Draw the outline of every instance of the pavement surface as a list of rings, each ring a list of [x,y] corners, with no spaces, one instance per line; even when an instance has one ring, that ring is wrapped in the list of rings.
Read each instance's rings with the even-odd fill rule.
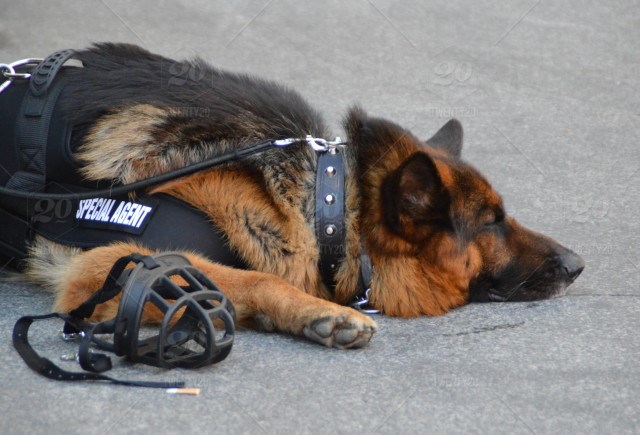
[[[377,317],[380,328],[367,350],[335,351],[288,336],[240,331],[231,354],[223,363],[196,371],[164,371],[119,362],[113,376],[133,379],[182,380],[203,390],[199,397],[175,397],[158,390],[52,382],[28,370],[9,343],[13,324],[20,315],[48,312],[52,297],[31,285],[0,283],[0,433],[422,433],[638,433],[640,429],[640,290],[640,149],[638,142],[640,127],[640,9],[637,2],[522,0],[501,3],[488,1],[311,1],[261,0],[241,2],[124,0],[0,1],[0,62],[43,56],[57,49],[83,47],[95,41],[127,41],[178,59],[198,55],[225,69],[246,71],[287,83],[307,97],[340,133],[340,120],[350,104],[358,102],[372,114],[393,119],[426,139],[452,116],[461,120],[466,130],[465,158],[484,172],[503,196],[509,212],[526,225],[551,236],[582,255],[588,266],[564,298],[532,303],[473,304],[439,317],[408,320]],[[34,328],[33,339],[38,349],[55,360],[70,348],[54,336],[58,326],[47,322]]]

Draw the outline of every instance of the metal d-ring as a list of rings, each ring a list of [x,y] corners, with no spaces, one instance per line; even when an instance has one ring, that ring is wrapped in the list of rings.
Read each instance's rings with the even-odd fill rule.
[[[15,74],[15,71],[13,67],[9,64],[1,64],[0,62],[0,72],[2,72],[2,74],[6,79],[6,81],[1,84],[0,85],[0,93],[5,89],[12,83],[12,79],[8,78],[6,74]]]
[[[382,311],[377,309],[371,308],[366,308],[369,304],[371,290],[370,288],[365,291],[365,295],[357,300],[351,304],[351,307],[365,314],[378,314]]]
[[[27,58],[25,59],[18,60],[8,64],[4,64],[0,63],[0,71],[6,80],[0,85],[0,93],[6,89],[14,80],[28,80],[32,77],[30,73],[17,73],[14,69],[30,65],[36,65],[43,61],[43,59],[37,58]]]

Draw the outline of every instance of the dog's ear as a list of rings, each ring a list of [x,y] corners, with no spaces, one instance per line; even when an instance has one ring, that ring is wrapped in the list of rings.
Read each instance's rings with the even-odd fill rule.
[[[429,146],[447,151],[448,153],[457,158],[460,158],[463,145],[463,138],[464,134],[462,124],[456,119],[451,119],[435,134],[431,138],[426,141]]]
[[[360,107],[354,107],[349,111],[344,124],[350,141],[357,150],[357,156],[362,175],[366,174],[372,167],[376,167],[378,171],[386,172],[386,168],[396,168],[408,157],[420,149],[421,142],[408,131],[393,122],[381,118],[369,117]]]
[[[380,153],[385,153],[390,149],[394,148],[402,138],[409,135],[409,133],[396,124],[384,119],[373,117],[369,117],[365,111],[357,106],[355,106],[350,109],[344,122],[345,128],[350,139],[358,148],[359,153],[363,154]]]
[[[384,208],[386,221],[396,232],[410,237],[420,227],[426,229],[435,225],[443,225],[449,221],[448,216],[450,197],[443,184],[433,159],[423,152],[417,152],[405,160],[399,168],[391,174],[383,187]]]
[[[365,124],[368,120],[368,115],[361,107],[357,106],[352,106],[348,111],[346,116],[344,119],[344,125],[346,132],[352,142],[361,142],[362,138],[363,130]]]

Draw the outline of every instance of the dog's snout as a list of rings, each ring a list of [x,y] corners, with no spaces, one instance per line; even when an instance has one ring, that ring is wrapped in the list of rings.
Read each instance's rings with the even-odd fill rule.
[[[573,281],[580,275],[583,270],[585,266],[585,262],[580,256],[575,253],[568,250],[560,256],[560,264],[569,279],[569,280]]]

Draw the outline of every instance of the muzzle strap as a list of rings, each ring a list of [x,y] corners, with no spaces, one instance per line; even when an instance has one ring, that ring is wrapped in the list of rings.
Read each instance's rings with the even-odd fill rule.
[[[122,284],[118,281],[123,277],[123,273],[128,264],[132,262],[138,263],[142,261],[144,257],[141,254],[135,253],[118,259],[108,274],[103,287],[96,292],[86,301],[77,308],[69,312],[69,317],[73,319],[86,319],[92,315],[97,305],[101,304],[112,299],[120,293],[122,289]],[[68,322],[65,326],[65,333],[80,332],[74,329],[73,325]],[[149,267],[147,262],[145,262],[145,266]],[[67,324],[70,329],[67,331]]]

